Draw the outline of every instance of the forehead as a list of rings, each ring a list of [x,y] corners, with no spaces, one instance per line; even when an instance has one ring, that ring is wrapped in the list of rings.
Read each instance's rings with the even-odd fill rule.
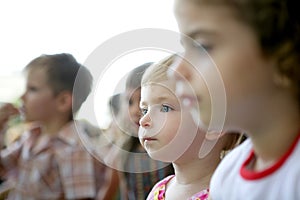
[[[150,83],[146,85],[143,86],[141,92],[141,99],[144,100],[151,100],[149,101],[155,100],[155,101],[159,100],[176,99],[175,90],[175,83],[166,81],[165,81],[161,83]]]
[[[125,90],[125,96],[127,99],[134,98],[140,98],[141,92],[141,88],[139,87],[137,88],[129,88]]]
[[[51,82],[49,82],[48,73],[47,75],[47,70],[43,68],[35,68],[27,71],[27,81],[26,79],[27,85],[29,85],[43,87],[52,89],[53,88]]]
[[[238,20],[234,16],[233,9],[230,7],[223,4],[209,3],[200,1],[200,2],[193,0],[175,0],[174,8],[175,16],[177,20],[179,27],[184,34],[188,34],[200,28],[210,29],[214,29],[218,27],[223,26],[221,27],[227,26],[234,21],[236,22]]]
[[[48,78],[48,74],[46,69],[45,68],[33,67],[34,68],[29,68],[26,73],[27,73],[27,76],[29,80],[45,80],[45,82]]]

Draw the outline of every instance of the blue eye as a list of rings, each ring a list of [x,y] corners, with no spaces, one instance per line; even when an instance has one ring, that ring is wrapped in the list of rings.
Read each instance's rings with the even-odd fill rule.
[[[164,105],[162,105],[161,112],[171,112],[169,111],[173,110],[170,106]]]
[[[148,110],[149,109],[143,108],[141,108],[141,113],[143,116],[147,114]]]

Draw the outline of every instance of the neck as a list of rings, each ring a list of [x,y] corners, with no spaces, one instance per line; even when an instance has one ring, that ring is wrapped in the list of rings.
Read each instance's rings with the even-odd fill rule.
[[[70,120],[66,118],[65,119],[59,118],[55,118],[54,120],[43,123],[42,124],[42,130],[43,134],[52,135],[56,135],[66,124],[70,122]]]
[[[210,180],[212,175],[220,160],[219,158],[219,154],[213,155],[215,154],[209,154],[209,155],[202,159],[197,158],[188,162],[180,163],[173,163],[173,165],[175,173],[176,183],[180,185],[192,185],[196,184],[198,188],[198,192],[199,191],[203,189],[207,189],[209,186]]]
[[[300,128],[300,118],[299,109],[295,108],[295,102],[281,102],[282,104],[287,106],[278,106],[278,103],[276,109],[269,109],[268,115],[261,121],[262,126],[259,127],[250,131],[249,134],[253,144],[253,148],[256,156],[256,161],[254,165],[255,170],[261,170],[273,164],[288,151],[291,146],[299,134]]]

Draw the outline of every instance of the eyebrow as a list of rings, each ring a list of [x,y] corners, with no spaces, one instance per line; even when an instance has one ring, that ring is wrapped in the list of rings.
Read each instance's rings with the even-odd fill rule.
[[[211,40],[213,39],[216,40],[216,38],[218,35],[219,34],[215,31],[211,30],[204,30],[196,29],[196,30],[186,33],[180,39],[180,41],[179,41],[182,46],[184,46],[184,42],[185,43],[195,42],[197,37],[199,36],[207,38]]]
[[[217,32],[213,30],[195,29],[197,30],[192,31],[187,33],[186,35],[192,38],[194,38],[199,35],[203,36],[207,36],[211,37],[212,36],[216,36],[217,34]]]
[[[197,29],[195,30],[187,33],[186,32],[182,38],[181,36],[180,42],[182,45],[183,41],[189,41],[191,39],[196,40],[194,39],[198,37],[196,36],[211,37],[216,37],[218,35],[216,31],[210,30]]]
[[[157,98],[154,100],[154,102],[155,104],[163,102],[166,100],[167,100],[171,97],[169,96],[161,96]],[[143,106],[148,105],[143,101],[141,101],[140,104],[140,106]]]

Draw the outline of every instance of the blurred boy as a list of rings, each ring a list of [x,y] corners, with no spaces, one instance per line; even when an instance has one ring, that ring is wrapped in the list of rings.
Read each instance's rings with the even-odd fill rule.
[[[80,139],[87,137],[84,127],[73,119],[73,113],[77,112],[91,91],[92,81],[92,77],[88,69],[78,63],[72,55],[68,54],[57,54],[53,55],[43,55],[34,59],[26,66],[27,78],[26,91],[22,97],[23,103],[22,111],[24,113],[26,120],[35,121],[36,125],[22,135],[18,141],[1,152],[1,161],[0,163],[1,175],[5,175],[9,181],[14,180],[14,186],[9,195],[9,199],[107,199],[112,188],[109,184],[109,177],[102,176],[102,174],[110,174],[105,170],[111,170],[100,163],[95,161],[82,144]]]

